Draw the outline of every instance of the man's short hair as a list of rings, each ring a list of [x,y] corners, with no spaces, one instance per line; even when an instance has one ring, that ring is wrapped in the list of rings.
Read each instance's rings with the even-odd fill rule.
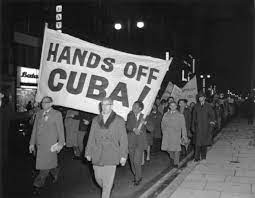
[[[166,99],[162,99],[160,102],[160,104],[163,104],[167,102]]]
[[[141,108],[141,112],[144,108],[144,106],[143,102],[142,102],[138,100],[139,101],[137,101],[133,104],[139,104],[137,105]]]
[[[186,99],[182,99],[184,98],[178,100],[178,104],[182,101],[187,104],[188,102],[188,100]]]
[[[177,105],[176,101],[172,101],[169,103],[169,107],[172,103],[173,104]]]
[[[105,97],[102,99],[102,103],[103,101],[107,101],[111,104],[113,104],[113,100],[109,97]]]
[[[46,101],[52,103],[53,101],[52,97],[48,96],[46,96],[42,98],[42,102],[44,100],[48,100]]]
[[[206,96],[205,92],[201,91],[200,90],[197,96],[199,97],[197,98],[202,97],[206,97]]]
[[[167,100],[169,101],[171,99],[175,100],[174,99],[174,97],[170,96],[170,98],[169,96]]]

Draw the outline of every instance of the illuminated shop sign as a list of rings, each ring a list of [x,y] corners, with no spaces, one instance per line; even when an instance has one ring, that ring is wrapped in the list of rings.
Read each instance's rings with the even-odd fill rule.
[[[57,31],[62,32],[62,9],[63,11],[62,5],[56,5],[56,20],[55,27]]]
[[[39,73],[39,69],[30,68],[24,67],[18,67],[17,69],[18,73],[17,75],[18,79],[17,80],[19,84],[22,83],[36,84],[38,83]]]

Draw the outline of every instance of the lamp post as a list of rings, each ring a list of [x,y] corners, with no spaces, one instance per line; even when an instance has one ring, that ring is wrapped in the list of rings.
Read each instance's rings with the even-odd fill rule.
[[[211,77],[211,75],[209,74],[203,75],[205,74],[201,74],[200,77],[202,80],[202,84],[203,92],[207,91],[206,90],[206,79],[210,79]]]

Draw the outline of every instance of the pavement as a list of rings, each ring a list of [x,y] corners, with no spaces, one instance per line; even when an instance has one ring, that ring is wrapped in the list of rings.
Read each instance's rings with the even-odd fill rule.
[[[233,198],[255,198],[255,125],[247,125],[247,120],[235,120],[224,127],[216,139],[218,139],[208,152],[207,161],[198,163],[190,162],[167,187],[156,196],[158,198]]]

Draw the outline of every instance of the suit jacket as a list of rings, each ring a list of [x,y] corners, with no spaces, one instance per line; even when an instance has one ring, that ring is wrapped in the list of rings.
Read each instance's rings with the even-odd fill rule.
[[[36,164],[36,169],[42,170],[45,169],[51,169],[57,167],[57,153],[55,152],[51,152],[50,150],[51,146],[58,142],[59,144],[63,145],[65,144],[64,131],[62,116],[60,112],[53,109],[51,109],[48,113],[47,115],[48,119],[45,119],[43,115],[44,110],[40,110],[36,115],[32,133],[30,141],[30,145],[36,145],[37,149]]]
[[[146,134],[146,127],[144,124],[141,128],[141,132],[140,135],[136,135],[133,131],[134,128],[138,128],[139,125],[143,117],[143,114],[141,113],[139,118],[138,121],[133,111],[132,111],[128,114],[127,118],[126,127],[127,127],[128,137],[129,147],[138,147],[142,149],[146,149],[148,145],[147,143]]]
[[[92,121],[95,116],[94,114],[86,112],[80,111],[79,114],[74,116],[73,119],[78,120],[79,120],[79,129],[78,129],[79,131],[88,132],[90,129]],[[84,119],[86,119],[89,123],[90,124],[86,125],[83,120]]]

